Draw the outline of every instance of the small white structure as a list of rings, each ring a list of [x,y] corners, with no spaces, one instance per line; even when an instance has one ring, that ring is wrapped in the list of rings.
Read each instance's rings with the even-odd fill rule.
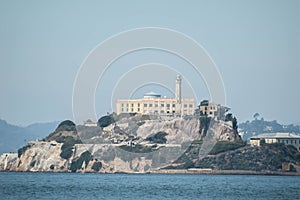
[[[97,122],[93,122],[92,120],[88,119],[88,120],[84,122],[84,126],[92,127],[96,127],[97,126]]]
[[[263,140],[266,143],[270,144],[273,143],[283,143],[286,145],[293,145],[299,152],[300,150],[300,135],[297,135],[289,133],[268,133],[264,134],[261,134],[250,138],[250,144],[253,146],[260,146]]]

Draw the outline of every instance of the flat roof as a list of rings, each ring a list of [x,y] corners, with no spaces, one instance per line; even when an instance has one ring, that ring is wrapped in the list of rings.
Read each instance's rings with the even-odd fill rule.
[[[256,136],[251,137],[250,139],[254,139],[253,140],[261,138],[266,139],[281,139],[279,138],[286,139],[300,139],[300,135],[293,134],[291,133],[268,133],[264,134],[260,134]]]

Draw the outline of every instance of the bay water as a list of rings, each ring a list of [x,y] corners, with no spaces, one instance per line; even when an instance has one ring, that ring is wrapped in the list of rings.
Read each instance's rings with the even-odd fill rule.
[[[30,173],[0,172],[0,199],[186,199],[277,199],[300,199],[300,176],[274,176],[252,175],[178,175],[174,174],[170,175],[160,174],[96,174],[64,173]]]

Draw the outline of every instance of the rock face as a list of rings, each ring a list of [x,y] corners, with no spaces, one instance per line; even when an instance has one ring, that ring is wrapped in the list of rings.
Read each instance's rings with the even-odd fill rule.
[[[189,147],[194,140],[200,140],[205,139],[207,133],[200,128],[201,124],[199,119],[195,118],[183,119],[185,118],[169,118],[163,119],[140,115],[120,118],[109,125],[105,127],[92,127],[76,126],[72,121],[65,121],[60,124],[54,133],[51,134],[42,141],[36,142],[31,142],[25,147],[19,150],[18,154],[3,154],[0,158],[0,171],[22,171],[63,172],[91,172],[114,173],[118,172],[137,173],[144,173],[159,169],[169,165],[178,159]],[[240,137],[233,130],[229,123],[219,121],[215,121],[208,129],[216,140],[235,141],[240,141]]]
[[[65,171],[67,168],[68,161],[61,158],[60,155],[62,143],[52,142],[30,142],[27,147],[27,148],[24,152],[19,158],[17,154],[3,154],[0,158],[0,170],[19,171],[42,171],[40,172],[49,171]]]
[[[149,120],[139,127],[136,132],[138,137],[145,138],[152,134],[155,134],[160,132],[164,132],[167,134],[166,137],[167,141],[165,142],[168,144],[180,144],[184,142],[191,141],[193,141],[199,134],[199,127],[200,123],[199,120],[195,119],[188,119],[186,120],[182,118],[174,118],[176,119],[164,120]]]

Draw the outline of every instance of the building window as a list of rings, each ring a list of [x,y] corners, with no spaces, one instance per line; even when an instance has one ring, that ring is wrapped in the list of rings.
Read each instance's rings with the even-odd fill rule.
[[[170,107],[170,104],[167,104],[167,107]]]
[[[124,112],[124,108],[122,106],[121,111]]]
[[[140,107],[140,103],[138,103],[138,107]]]
[[[147,104],[144,104],[144,107],[147,107]]]
[[[126,106],[127,107],[130,105],[127,103]]]
[[[161,107],[164,107],[164,104],[161,104]]]
[[[162,110],[159,112],[162,114],[165,112]]]
[[[135,111],[133,110],[135,109],[131,108],[131,112]]]
[[[208,113],[211,115],[214,113],[210,112]]]
[[[149,107],[152,107],[152,104],[149,104]]]
[[[131,104],[131,107],[134,107],[134,104]]]
[[[126,111],[127,113],[129,111],[127,106]]]
[[[187,108],[187,104],[184,104],[184,108]]]
[[[193,104],[189,104],[189,108],[193,108]]]
[[[155,107],[158,107],[158,104],[155,104]]]
[[[174,104],[171,106],[175,108],[175,104]]]
[[[124,107],[124,104],[122,102],[122,107]]]

